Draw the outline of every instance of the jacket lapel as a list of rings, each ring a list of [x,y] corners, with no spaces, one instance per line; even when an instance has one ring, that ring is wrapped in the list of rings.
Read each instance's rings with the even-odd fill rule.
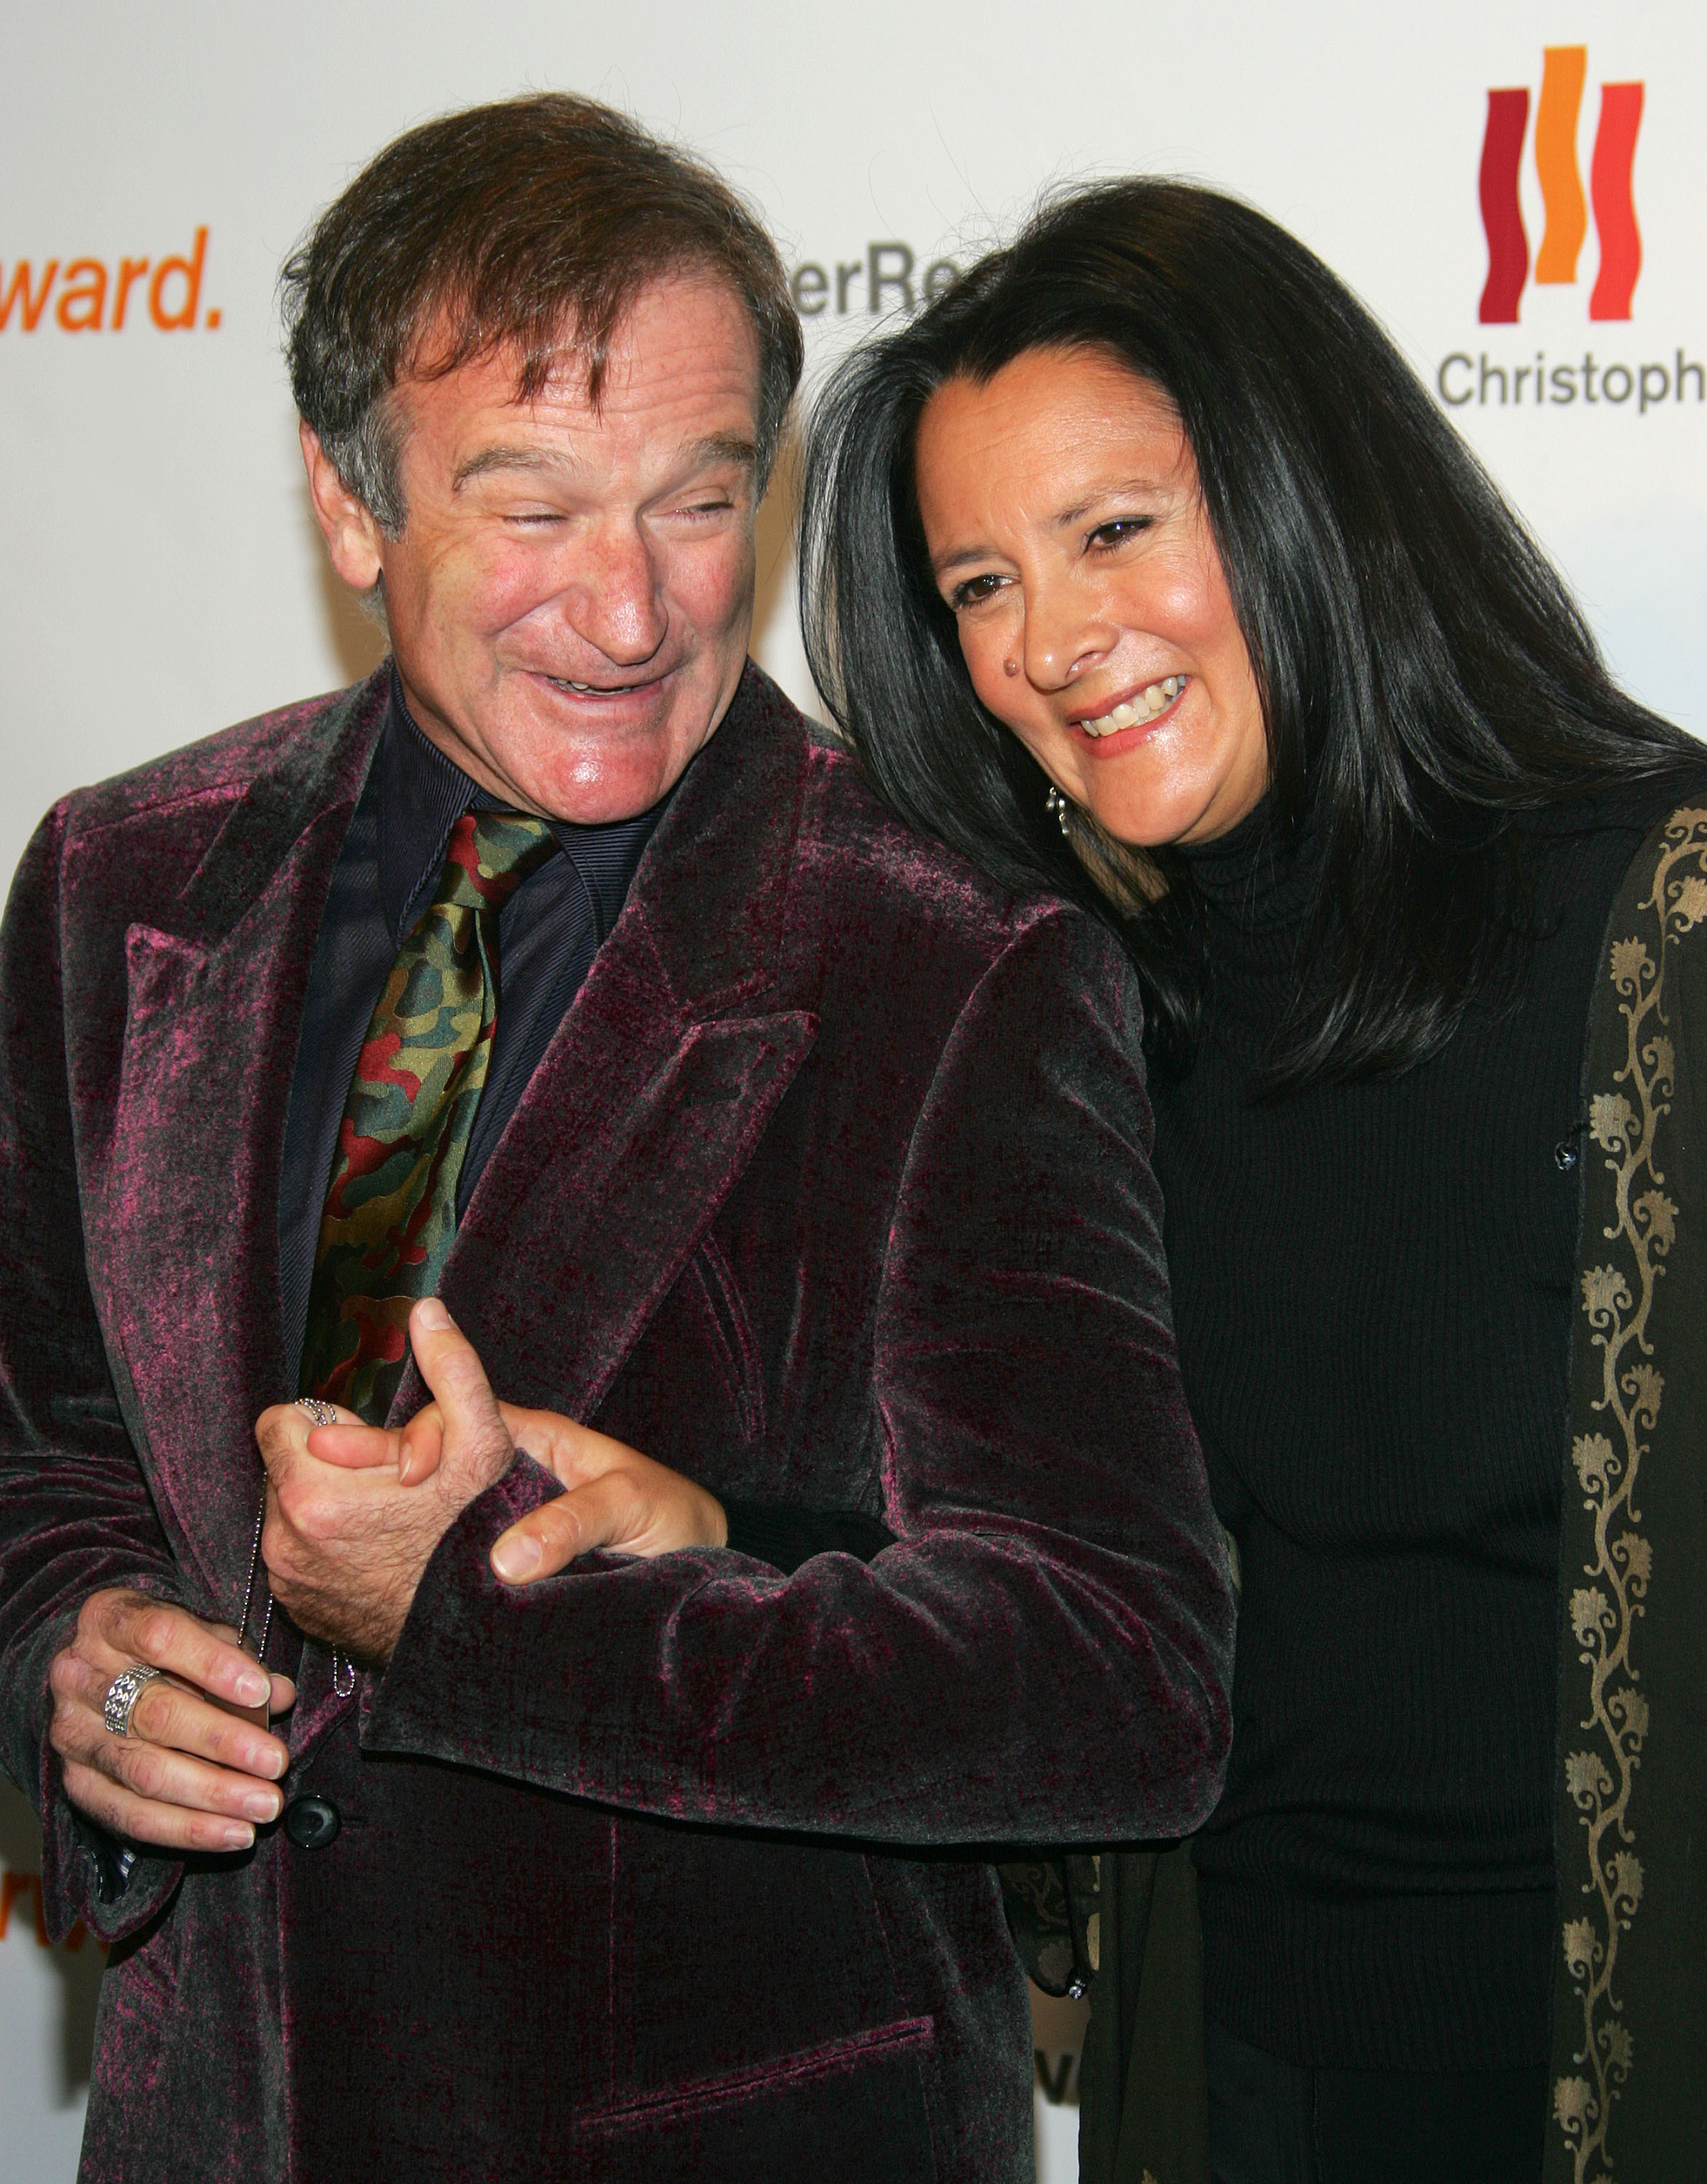
[[[317,722],[238,799],[179,899],[174,931],[137,923],[125,932],[128,995],[124,1052],[113,1138],[90,1254],[97,1305],[118,1354],[120,1399],[175,1549],[221,1613],[235,1619],[240,1608],[260,1477],[252,1432],[259,1410],[286,1396],[280,1312],[277,1217],[283,1135],[307,975],[327,889],[384,714],[387,686],[382,671]]]
[[[778,965],[808,754],[799,718],[755,668],[749,668],[729,714],[685,778],[642,861],[629,901],[518,1107],[470,1204],[440,1288],[509,1399],[589,1417],[750,1157],[817,1034],[810,1011],[780,1006]],[[409,1415],[425,1394],[411,1365],[394,1414]]]

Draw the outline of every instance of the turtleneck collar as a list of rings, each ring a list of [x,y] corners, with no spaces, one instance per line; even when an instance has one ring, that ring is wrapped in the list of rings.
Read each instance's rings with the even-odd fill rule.
[[[1229,832],[1206,842],[1177,846],[1204,902],[1212,928],[1249,936],[1297,935],[1314,904],[1320,866],[1320,831],[1309,814],[1296,835],[1282,831],[1271,797],[1266,796]]]

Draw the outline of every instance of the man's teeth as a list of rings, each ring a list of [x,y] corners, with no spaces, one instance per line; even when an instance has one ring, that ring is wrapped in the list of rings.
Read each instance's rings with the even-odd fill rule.
[[[1173,675],[1147,687],[1136,697],[1118,705],[1106,715],[1078,723],[1086,733],[1097,737],[1106,736],[1155,718],[1176,700],[1189,678],[1184,675]]]

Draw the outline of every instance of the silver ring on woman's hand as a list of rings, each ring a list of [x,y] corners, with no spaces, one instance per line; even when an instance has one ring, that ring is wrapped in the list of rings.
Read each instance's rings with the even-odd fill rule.
[[[337,1413],[335,1407],[316,1397],[305,1396],[295,1399],[296,1407],[304,1410],[316,1426],[324,1426],[337,1423]]]
[[[123,1669],[111,1682],[106,1695],[103,1711],[106,1728],[115,1736],[130,1736],[131,1715],[144,1685],[164,1673],[159,1669],[138,1663]]]

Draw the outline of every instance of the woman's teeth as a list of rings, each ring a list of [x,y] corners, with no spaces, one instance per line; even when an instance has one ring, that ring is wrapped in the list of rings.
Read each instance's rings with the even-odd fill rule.
[[[1173,675],[1149,685],[1132,699],[1123,702],[1104,716],[1077,723],[1085,733],[1094,737],[1104,737],[1155,718],[1176,700],[1189,678],[1184,675]]]

